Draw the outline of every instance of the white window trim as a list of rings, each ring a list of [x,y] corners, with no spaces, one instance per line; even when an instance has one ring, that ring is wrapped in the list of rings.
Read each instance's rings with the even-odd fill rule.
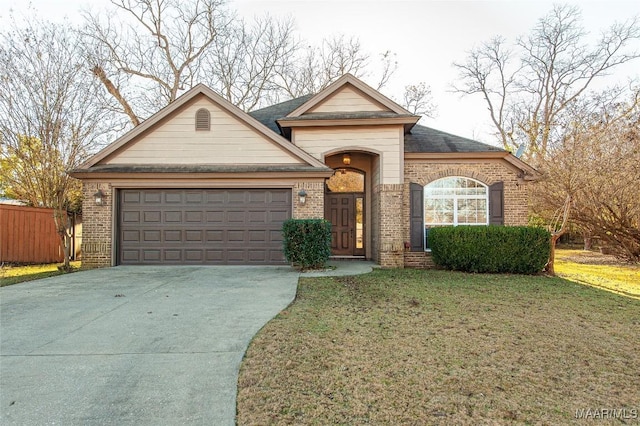
[[[425,251],[430,252],[431,248],[427,248],[427,242],[426,227],[449,226],[489,226],[489,186],[478,180],[462,176],[449,176],[432,181],[423,187],[423,217],[424,243]],[[427,186],[442,179],[449,179],[452,178],[459,178],[471,180],[481,185],[485,188],[485,193],[484,197],[476,195],[460,195],[456,194],[448,195],[437,195],[429,198],[432,200],[436,199],[445,200],[453,200],[453,223],[446,222],[438,223],[427,223],[426,220],[426,194],[425,194]],[[458,200],[463,199],[485,200],[486,211],[485,216],[486,219],[485,223],[458,223]]]

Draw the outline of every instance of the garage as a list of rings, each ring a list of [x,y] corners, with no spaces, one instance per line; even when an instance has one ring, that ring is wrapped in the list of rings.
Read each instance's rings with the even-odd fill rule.
[[[281,264],[285,262],[282,249],[282,223],[291,217],[291,189],[122,189],[118,191],[117,248],[117,263],[123,265],[148,264],[203,264],[220,265],[245,264],[250,265]]]

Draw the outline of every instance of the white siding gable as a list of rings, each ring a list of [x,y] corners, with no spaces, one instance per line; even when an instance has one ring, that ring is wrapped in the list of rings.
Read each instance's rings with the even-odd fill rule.
[[[375,152],[381,155],[381,171],[380,182],[386,184],[394,184],[403,183],[404,176],[403,165],[403,125],[390,125],[388,126],[356,126],[301,128],[297,128],[293,130],[295,144],[317,158],[323,160],[327,153],[342,149],[346,151],[359,149],[365,152]]]
[[[367,96],[359,90],[349,84],[347,84],[335,93],[308,111],[306,113],[319,113],[342,112],[361,112],[365,111],[369,112],[390,111],[389,109]]]
[[[153,128],[104,160],[101,164],[272,164],[300,164],[304,162],[277,144],[226,111],[206,97],[198,96],[191,102],[164,121],[159,123]],[[209,109],[211,117],[211,131],[195,130],[196,111],[201,108]]]

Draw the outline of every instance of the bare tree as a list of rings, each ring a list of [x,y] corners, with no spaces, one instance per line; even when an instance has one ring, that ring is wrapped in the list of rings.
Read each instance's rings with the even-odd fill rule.
[[[320,46],[307,46],[298,50],[296,54],[280,72],[278,83],[283,97],[288,98],[317,93],[348,72],[358,78],[372,80],[376,83],[371,85],[378,90],[382,89],[389,81],[397,69],[397,62],[394,55],[390,50],[380,54],[379,63],[379,74],[371,73],[371,55],[364,50],[359,39],[355,37],[348,38],[343,35],[337,35],[323,40]]]
[[[194,0],[187,2],[176,0],[111,0],[119,19],[111,19],[113,12],[104,15],[85,13],[87,23],[82,33],[89,40],[88,57],[94,74],[121,105],[133,125],[137,125],[142,117],[147,116],[175,100],[182,91],[189,88],[202,77],[201,60],[209,51],[217,36],[227,31],[230,21],[229,13],[223,6],[223,0]],[[132,104],[136,105],[138,112],[133,112]]]
[[[200,64],[207,71],[202,74],[203,81],[231,102],[246,111],[252,110],[275,98],[280,87],[276,84],[277,77],[289,64],[298,49],[298,44],[293,35],[294,22],[290,19],[276,20],[269,16],[256,18],[250,25],[243,21],[237,21],[223,33],[219,33],[212,44],[210,55],[204,55]]]
[[[615,24],[601,34],[599,41],[593,47],[585,44],[586,34],[581,23],[581,14],[577,7],[564,6],[555,6],[550,13],[541,19],[529,35],[518,40],[515,47],[522,53],[518,62],[513,52],[505,47],[506,41],[499,37],[471,51],[466,61],[454,64],[460,74],[460,83],[454,89],[463,94],[481,94],[487,104],[491,118],[501,142],[505,148],[510,150],[523,143],[527,145],[529,155],[545,155],[559,124],[560,114],[585,93],[595,80],[607,75],[618,66],[638,58],[640,52],[631,46],[640,39],[640,27],[637,17],[623,24]]]
[[[512,52],[504,47],[506,40],[501,37],[495,37],[491,41],[483,43],[480,47],[472,50],[464,63],[455,63],[454,66],[458,69],[460,76],[460,85],[453,88],[458,92],[466,95],[481,94],[487,104],[490,118],[496,129],[497,136],[505,149],[512,150],[516,142],[514,141],[513,124],[510,120],[509,112],[511,112],[508,102],[516,95],[515,84],[515,71],[509,70],[508,66],[512,60]]]
[[[0,151],[0,176],[3,182],[4,190],[33,205],[53,208],[55,224],[65,256],[65,268],[69,269],[69,237],[67,229],[67,209],[72,201],[70,196],[79,183],[65,172],[77,166],[97,149],[106,124],[106,111],[95,107],[95,101],[100,98],[100,88],[85,77],[89,75],[80,52],[81,44],[66,24],[57,25],[32,19],[28,24],[20,26],[14,21],[11,27],[0,34],[0,139],[2,143]]]
[[[405,86],[405,90],[402,105],[414,115],[421,115],[427,117],[434,117],[437,108],[433,100],[432,94],[430,86],[427,86],[425,82],[421,82],[416,85],[411,85]]]
[[[550,223],[563,222],[564,226],[555,227],[553,231],[566,230],[567,221],[574,223],[587,237],[596,236],[620,257],[636,261],[640,260],[640,200],[637,196],[637,189],[640,183],[640,92],[637,88],[631,92],[617,88],[608,90],[575,103],[562,114],[563,132],[557,143],[549,147],[548,155],[539,162],[544,174],[543,180],[535,185],[532,192],[534,212]],[[554,210],[564,212],[563,221],[554,220]]]
[[[318,46],[307,46],[295,37],[293,19],[277,19],[267,15],[257,18],[250,22],[238,19],[222,0],[162,0],[111,0],[112,10],[108,14],[85,13],[87,24],[82,33],[87,42],[86,56],[93,74],[118,104],[133,126],[176,99],[178,95],[198,82],[206,83],[228,100],[246,111],[291,98],[318,92],[346,73],[375,82],[374,87],[380,89],[387,84],[398,68],[394,53],[387,51],[381,54],[374,73],[370,54],[364,50],[358,38],[338,35],[326,39]]]

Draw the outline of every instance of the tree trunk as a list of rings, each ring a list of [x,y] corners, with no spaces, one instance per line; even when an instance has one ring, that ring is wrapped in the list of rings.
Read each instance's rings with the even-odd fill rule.
[[[70,272],[72,268],[70,264],[70,248],[71,244],[70,237],[66,230],[63,232],[59,232],[61,248],[62,248],[64,257],[63,264],[59,269],[60,269],[66,272]]]
[[[134,127],[140,124],[140,121],[129,104],[123,96],[119,90],[111,81],[107,76],[103,68],[96,64],[92,69],[93,74],[100,80],[107,90],[120,104],[123,107],[124,111],[129,118]]]
[[[552,234],[550,242],[550,247],[551,247],[549,259],[545,269],[549,275],[555,276],[554,261],[555,263],[555,253],[556,245],[558,240],[564,232],[557,234]]]
[[[555,263],[555,250],[557,242],[562,235],[566,233],[569,218],[572,199],[571,195],[568,195],[562,208],[558,212],[555,222],[552,226],[550,245],[551,250],[550,251],[549,261],[545,267],[545,271],[550,275],[555,276],[554,261]],[[561,223],[560,227],[557,226],[559,222]]]
[[[591,232],[587,231],[583,231],[583,240],[584,244],[583,246],[583,250],[588,251],[592,250],[593,244],[593,240]]]
[[[64,258],[63,261],[63,265],[58,268],[66,272],[71,271],[70,260],[70,237],[69,231],[70,223],[68,214],[65,208],[56,208],[54,211],[54,221],[60,240],[60,246],[62,250]],[[62,191],[58,191],[58,200],[59,205],[62,205]]]

